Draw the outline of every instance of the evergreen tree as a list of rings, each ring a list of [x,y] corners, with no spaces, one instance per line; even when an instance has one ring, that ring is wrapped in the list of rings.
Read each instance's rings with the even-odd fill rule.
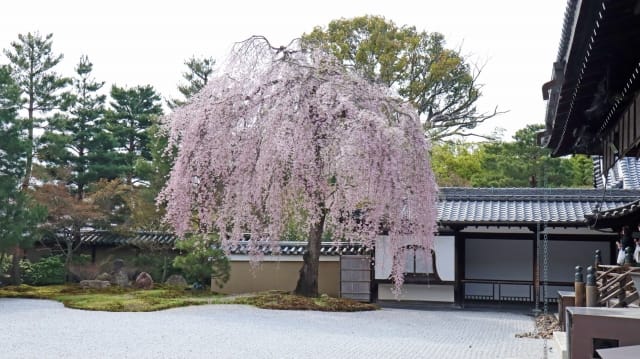
[[[121,172],[126,179],[126,184],[131,185],[138,174],[136,168],[140,167],[138,162],[152,161],[149,129],[163,112],[160,101],[160,97],[150,85],[144,86],[138,86],[131,89],[123,88],[113,85],[111,91],[112,100],[111,105],[112,109],[107,113],[110,130],[113,134],[117,144],[117,150],[123,155],[123,165]]]
[[[184,62],[188,69],[188,71],[183,72],[182,76],[187,81],[187,85],[178,85],[179,92],[184,96],[185,100],[174,99],[168,101],[168,105],[172,109],[183,105],[195,94],[201,90],[208,82],[213,72],[215,61],[212,57],[197,58],[194,56]]]
[[[52,33],[42,37],[37,31],[36,33],[18,34],[18,41],[12,42],[9,50],[4,49],[4,54],[9,58],[12,75],[21,92],[21,105],[27,112],[27,117],[24,121],[24,130],[27,134],[26,161],[24,174],[21,186],[22,190],[28,189],[32,173],[33,159],[37,151],[34,133],[34,129],[41,128],[45,121],[44,117],[36,117],[37,113],[43,116],[60,105],[62,100],[60,92],[67,84],[69,80],[60,76],[53,71],[54,67],[62,60],[63,55],[57,55],[52,52]]]
[[[101,178],[113,178],[117,176],[115,144],[112,137],[106,130],[106,123],[104,119],[106,96],[97,93],[105,83],[96,81],[91,75],[93,67],[87,56],[82,56],[75,69],[76,75],[72,82],[73,88],[67,96],[63,109],[67,111],[68,115],[54,117],[49,123],[48,130],[41,139],[44,144],[40,157],[49,164],[67,170],[61,172],[66,174],[65,182],[73,185],[76,197],[79,201],[83,199],[88,184]]]
[[[20,191],[18,185],[23,174],[25,163],[24,155],[28,146],[22,138],[17,114],[21,104],[20,89],[12,79],[9,67],[3,66],[0,70],[0,203],[0,253],[5,253],[11,250],[13,254],[13,265],[12,276],[14,284],[19,284],[20,276],[19,258],[21,253],[20,246],[27,246],[33,242],[37,225],[44,217],[44,208],[33,205],[27,193]]]

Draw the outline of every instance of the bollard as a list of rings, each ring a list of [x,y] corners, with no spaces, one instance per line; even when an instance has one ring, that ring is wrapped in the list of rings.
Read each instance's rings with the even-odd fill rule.
[[[586,306],[589,307],[594,307],[598,306],[598,292],[596,284],[596,278],[595,269],[591,266],[587,267],[587,272],[585,288]]]
[[[575,290],[575,301],[574,305],[577,307],[585,307],[585,284],[583,278],[583,268],[580,266],[576,266],[575,269],[574,292]]]
[[[594,262],[595,268],[598,268],[602,263],[602,259],[601,252],[598,248],[596,251],[595,249],[595,255]]]

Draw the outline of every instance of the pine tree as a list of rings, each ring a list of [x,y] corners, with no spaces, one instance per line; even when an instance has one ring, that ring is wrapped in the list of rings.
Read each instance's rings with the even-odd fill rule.
[[[168,105],[172,109],[183,105],[195,94],[199,92],[208,82],[213,72],[215,64],[215,60],[211,57],[196,58],[195,55],[184,62],[184,64],[188,69],[188,71],[183,72],[182,76],[187,81],[187,85],[178,85],[179,92],[184,96],[185,100],[174,99],[168,101]]]
[[[27,135],[26,161],[24,174],[21,187],[24,191],[28,188],[32,173],[33,160],[37,151],[34,130],[41,127],[45,122],[44,115],[61,105],[62,99],[59,92],[69,83],[68,79],[60,76],[53,71],[54,67],[62,60],[63,55],[57,55],[52,52],[52,33],[43,37],[37,32],[33,33],[19,34],[17,42],[12,42],[9,50],[4,49],[4,54],[9,58],[12,75],[21,92],[21,100],[22,108],[26,110],[28,115],[24,122],[23,128]],[[37,117],[38,113],[42,117]]]
[[[0,252],[4,253],[12,249],[13,256],[13,265],[12,276],[14,284],[19,284],[20,276],[19,257],[21,253],[20,247],[29,245],[32,241],[35,234],[34,229],[44,217],[44,212],[43,208],[33,205],[27,193],[20,191],[18,185],[24,172],[25,160],[25,152],[28,147],[21,135],[20,123],[17,116],[21,103],[19,86],[13,81],[9,67],[4,66],[0,68],[0,218]]]
[[[41,139],[44,145],[40,156],[51,166],[64,169],[67,171],[58,171],[66,174],[65,182],[72,184],[78,202],[83,199],[88,184],[101,178],[113,178],[117,176],[115,144],[111,135],[106,131],[106,122],[104,118],[106,96],[98,93],[105,83],[99,82],[92,78],[93,65],[86,56],[82,56],[75,70],[77,75],[72,81],[72,90],[67,94],[65,103],[62,108],[68,113],[54,117],[50,122],[46,132]]]
[[[111,91],[112,100],[111,105],[112,109],[107,114],[110,130],[113,134],[117,144],[117,150],[123,154],[123,165],[121,172],[124,176],[128,185],[132,184],[134,179],[137,175],[136,167],[138,161],[152,161],[149,129],[155,122],[158,116],[162,115],[161,98],[150,85],[137,87],[129,89],[113,85]]]

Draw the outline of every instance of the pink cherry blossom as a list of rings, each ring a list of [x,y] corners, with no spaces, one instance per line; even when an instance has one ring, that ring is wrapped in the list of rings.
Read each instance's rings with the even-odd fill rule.
[[[265,243],[275,248],[289,218],[293,214],[308,234],[320,224],[320,233],[330,231],[334,240],[356,242],[370,248],[382,230],[386,231],[396,255],[391,275],[398,290],[403,282],[404,260],[400,258],[407,234],[428,251],[432,247],[436,223],[437,188],[430,165],[429,146],[416,110],[389,89],[369,82],[340,64],[330,54],[314,49],[302,50],[296,42],[286,48],[272,48],[264,38],[252,38],[235,48],[225,69],[186,105],[178,109],[165,119],[171,146],[177,147],[177,156],[168,181],[158,200],[167,206],[166,219],[180,236],[193,230],[220,231],[223,248],[228,248],[242,238],[243,233],[251,233],[249,251],[256,256]]]

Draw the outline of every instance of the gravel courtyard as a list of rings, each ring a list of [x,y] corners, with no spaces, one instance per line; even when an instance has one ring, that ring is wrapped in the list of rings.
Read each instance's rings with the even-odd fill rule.
[[[149,313],[116,313],[84,311],[64,308],[62,304],[53,301],[22,299],[0,299],[0,357],[5,358],[276,358],[481,358],[542,358],[543,341],[538,339],[517,339],[514,334],[533,330],[533,318],[523,314],[475,311],[386,309],[374,312],[334,313],[264,310],[242,305],[210,305],[179,308]]]

